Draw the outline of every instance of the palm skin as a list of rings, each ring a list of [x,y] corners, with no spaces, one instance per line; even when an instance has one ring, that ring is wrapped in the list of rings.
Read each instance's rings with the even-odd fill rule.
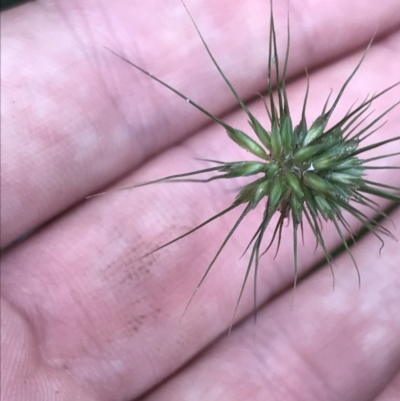
[[[232,336],[226,336],[247,261],[239,256],[256,228],[259,216],[256,211],[234,238],[194,299],[184,318],[180,320],[185,306],[211,258],[237,216],[227,216],[194,235],[145,259],[137,259],[154,247],[186,231],[231,203],[235,184],[178,184],[158,185],[84,201],[85,197],[109,186],[118,187],[205,166],[193,157],[233,160],[243,157],[243,152],[231,143],[221,128],[209,123],[206,117],[105,50],[104,45],[135,60],[217,115],[228,110],[227,121],[246,130],[246,121],[206,55],[181,5],[174,2],[85,2],[35,2],[2,14],[2,248],[29,230],[53,220],[24,241],[4,253],[2,259],[2,394],[6,400],[154,400],[169,399],[246,400],[394,400],[399,390],[400,354],[400,257],[397,243],[388,239],[380,256],[377,238],[367,235],[353,249],[363,280],[359,291],[356,273],[348,255],[335,258],[335,291],[327,267],[304,279],[292,296],[293,266],[291,241],[284,240],[276,260],[272,251],[262,258],[258,280],[258,324],[253,325],[251,287],[241,302]],[[292,40],[289,76],[326,64],[311,74],[310,121],[319,111],[331,87],[338,88],[360,58],[360,52],[344,57],[346,53],[366,45],[378,26],[378,39],[348,91],[341,110],[345,112],[353,101],[399,80],[399,5],[395,2],[337,2],[330,4],[294,4],[290,7]],[[242,2],[232,7],[226,2],[188,5],[224,71],[245,99],[265,88],[268,7],[262,2]],[[305,246],[298,249],[301,275],[311,270],[323,257],[309,231],[305,231]],[[290,83],[288,90],[294,113],[300,110],[305,88],[304,79]],[[375,135],[382,139],[398,135],[400,116],[397,109],[389,117],[390,121]],[[283,53],[285,42],[286,5],[275,4],[275,17]],[[399,187],[399,175],[378,171],[374,179]],[[330,226],[323,232],[331,251],[341,242]],[[399,100],[399,88],[383,97],[379,104],[384,109]],[[252,103],[254,114],[267,117],[261,101]],[[391,217],[399,228],[400,216],[398,209]],[[393,157],[388,164],[400,165],[400,158]],[[384,226],[393,230],[390,220]]]

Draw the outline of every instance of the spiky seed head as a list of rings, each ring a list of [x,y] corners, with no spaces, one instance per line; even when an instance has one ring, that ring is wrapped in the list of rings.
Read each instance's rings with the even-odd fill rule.
[[[187,173],[179,174],[140,184],[134,187],[169,181],[207,182],[218,179],[226,179],[257,174],[262,176],[244,187],[239,193],[231,206],[179,237],[153,250],[150,254],[186,236],[241,205],[247,205],[213,258],[198,286],[202,283],[224,247],[246,215],[264,199],[264,216],[247,249],[253,244],[248,266],[236,306],[236,311],[253,264],[257,273],[263,236],[274,214],[279,213],[279,217],[269,249],[278,233],[278,247],[285,218],[291,218],[293,226],[295,285],[297,281],[297,230],[304,222],[308,223],[326,257],[327,262],[331,265],[332,257],[327,249],[322,234],[321,219],[333,222],[345,248],[355,262],[339,223],[349,232],[350,228],[343,215],[343,211],[349,212],[382,241],[379,234],[394,236],[375,221],[370,221],[356,206],[366,206],[379,213],[369,194],[400,203],[400,188],[387,186],[366,179],[366,171],[380,167],[368,165],[372,161],[395,155],[391,154],[364,160],[359,156],[367,151],[400,140],[399,136],[367,146],[361,147],[362,142],[380,127],[375,127],[386,114],[400,103],[396,103],[363,128],[358,128],[366,118],[366,112],[375,100],[400,83],[398,83],[365,100],[354,110],[350,111],[331,128],[327,128],[331,117],[346,87],[361,65],[371,44],[367,48],[361,60],[345,82],[328,110],[329,96],[321,113],[308,129],[305,116],[308,91],[308,80],[301,121],[294,129],[286,91],[286,77],[290,43],[289,26],[287,47],[282,76],[280,72],[271,0],[271,6],[268,73],[268,103],[266,107],[271,122],[270,130],[266,129],[248,109],[218,65],[191,15],[183,3],[211,59],[249,119],[249,124],[259,142],[240,130],[236,129],[203,108],[169,85],[130,61],[120,56],[125,61],[172,91],[223,127],[232,141],[262,160],[258,162],[253,161],[227,162],[213,161],[217,166]],[[186,177],[217,171],[217,176],[205,179],[191,179]],[[275,70],[276,94],[273,93],[272,78]],[[390,165],[389,169],[400,169]]]

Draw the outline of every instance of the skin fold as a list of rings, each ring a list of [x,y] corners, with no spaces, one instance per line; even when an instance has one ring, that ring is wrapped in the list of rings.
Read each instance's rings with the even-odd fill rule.
[[[200,223],[230,204],[241,182],[161,184],[86,200],[90,194],[209,166],[196,158],[239,160],[247,154],[230,141],[225,132],[188,104],[107,51],[105,46],[131,59],[239,129],[247,130],[247,121],[209,59],[182,5],[176,1],[67,1],[30,3],[2,13],[2,57],[1,242],[3,250],[1,269],[2,396],[6,400],[251,400],[395,400],[399,390],[400,358],[400,262],[399,243],[385,237],[385,247],[379,253],[380,243],[373,235],[367,235],[352,248],[360,270],[361,289],[350,257],[344,254],[334,259],[335,290],[328,266],[306,276],[324,256],[308,227],[304,228],[305,245],[299,244],[299,272],[302,279],[294,293],[291,231],[284,233],[278,257],[273,249],[261,258],[258,282],[258,318],[254,326],[252,288],[248,286],[238,311],[231,336],[226,336],[248,259],[240,257],[259,221],[262,211],[254,211],[233,238],[197,293],[183,319],[182,314],[205,269],[240,211],[236,211],[181,241],[141,260],[140,256]],[[317,116],[331,88],[337,91],[357,63],[371,38],[376,32],[375,42],[341,102],[336,115],[343,115],[353,103],[400,80],[400,6],[397,1],[343,1],[290,2],[291,47],[287,90],[293,114],[300,116],[305,88],[304,67],[310,72],[309,121]],[[186,3],[225,73],[244,99],[255,99],[248,106],[263,123],[269,121],[263,105],[254,95],[266,89],[266,72],[269,5],[265,2],[193,1]],[[284,55],[288,5],[280,2],[274,6],[279,51]],[[369,143],[399,135],[400,115],[398,108],[389,114],[387,124],[369,139]],[[377,182],[400,187],[400,175],[395,171],[377,170],[370,173]],[[398,86],[376,102],[377,114],[400,99]],[[382,224],[399,238],[400,214],[397,208]],[[327,225],[322,232],[330,251],[341,243],[333,227]],[[378,152],[400,152],[399,141]],[[33,235],[12,247],[6,247],[29,231]],[[381,162],[400,166],[399,155]],[[349,217],[350,226],[357,232],[361,225]],[[378,201],[381,208],[390,207],[390,202]]]

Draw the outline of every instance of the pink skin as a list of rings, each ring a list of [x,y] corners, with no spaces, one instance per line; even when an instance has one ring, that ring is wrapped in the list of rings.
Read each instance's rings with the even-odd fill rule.
[[[258,322],[252,322],[252,291],[250,282],[235,319],[238,324],[229,338],[226,334],[249,257],[238,258],[256,228],[261,211],[252,212],[229,244],[180,322],[181,315],[200,277],[238,215],[236,211],[182,241],[144,259],[136,259],[148,251],[182,233],[229,205],[238,182],[157,185],[88,200],[84,197],[107,188],[114,188],[209,166],[193,157],[228,160],[247,157],[217,125],[209,125],[205,116],[104,49],[112,48],[170,83],[215,114],[228,113],[226,121],[247,131],[245,118],[206,55],[182,6],[177,1],[37,1],[2,14],[2,183],[2,248],[31,229],[51,221],[23,242],[4,253],[1,267],[2,319],[2,395],[5,400],[134,400],[146,394],[142,400],[395,400],[400,391],[400,244],[388,239],[380,256],[377,238],[368,234],[353,248],[362,279],[360,291],[355,270],[348,254],[335,258],[335,292],[328,267],[304,279],[295,292],[292,308],[293,254],[290,228],[285,230],[279,256],[275,261],[273,249],[261,261],[258,282]],[[294,2],[290,6],[292,40],[289,76],[325,65],[311,74],[309,121],[315,118],[331,87],[336,91],[354,68],[364,47],[378,28],[376,42],[333,117],[342,115],[353,102],[400,80],[400,6],[398,1],[338,0],[331,2]],[[264,89],[267,51],[268,7],[265,1],[237,2],[189,1],[188,5],[224,71],[245,99]],[[304,276],[322,257],[309,230],[305,231],[305,246],[299,245],[299,270]],[[398,108],[389,115],[389,121],[370,141],[399,136],[400,116]],[[298,117],[305,88],[304,78],[287,86],[294,116]],[[285,45],[286,2],[276,2],[275,15],[281,53]],[[376,180],[400,187],[400,174],[395,170],[370,174]],[[400,88],[394,89],[376,103],[377,113],[400,99]],[[331,251],[341,242],[330,225],[323,232]],[[267,119],[260,100],[250,105],[258,117]],[[370,155],[400,151],[399,141]],[[381,162],[400,166],[400,156]],[[399,230],[400,211],[391,216]],[[349,219],[355,230],[360,225]],[[393,230],[391,221],[383,224]]]

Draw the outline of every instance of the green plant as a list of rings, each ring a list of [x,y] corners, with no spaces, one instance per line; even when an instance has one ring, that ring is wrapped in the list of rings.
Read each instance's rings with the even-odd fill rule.
[[[244,210],[220,246],[207,268],[197,288],[201,285],[227,243],[247,214],[261,203],[265,204],[263,217],[246,249],[251,249],[249,262],[235,308],[235,314],[250,273],[253,267],[256,281],[260,257],[269,250],[275,239],[279,248],[285,220],[290,219],[293,230],[294,287],[298,279],[298,255],[299,229],[302,233],[304,223],[308,224],[315,236],[317,243],[323,250],[328,263],[332,270],[332,257],[326,246],[322,232],[323,221],[332,222],[346,250],[353,261],[359,277],[357,264],[346,239],[347,234],[351,236],[351,230],[343,212],[349,212],[382,242],[381,234],[394,238],[392,233],[358,209],[358,205],[368,207],[379,215],[385,216],[370,196],[376,196],[400,203],[400,189],[369,180],[366,174],[370,169],[400,169],[396,166],[380,167],[369,163],[399,154],[399,152],[371,158],[363,158],[364,153],[392,142],[399,141],[400,136],[363,146],[363,142],[382,126],[382,118],[400,103],[396,103],[369,122],[365,122],[370,115],[368,111],[374,101],[399,84],[395,84],[372,96],[368,97],[334,124],[329,126],[330,120],[347,86],[362,64],[372,42],[368,46],[363,56],[341,88],[331,105],[328,97],[318,118],[309,126],[306,120],[306,111],[308,92],[308,78],[301,119],[297,125],[293,124],[286,89],[286,81],[290,44],[289,26],[287,31],[288,39],[283,69],[279,63],[275,28],[271,2],[268,67],[268,84],[265,105],[270,121],[270,128],[265,128],[247,107],[221,69],[207,45],[192,16],[184,5],[202,42],[212,61],[248,118],[253,137],[231,126],[193,101],[177,90],[124,57],[110,50],[124,61],[169,89],[223,127],[230,139],[256,157],[258,161],[253,160],[226,162],[205,159],[216,166],[162,178],[121,189],[129,189],[164,182],[204,182],[248,176],[259,176],[241,189],[230,206],[184,234],[160,246],[143,256],[147,256],[187,236],[234,209],[244,205]],[[270,243],[263,249],[262,242],[265,232],[276,212],[280,215]],[[215,175],[202,179],[194,176],[215,172]]]

